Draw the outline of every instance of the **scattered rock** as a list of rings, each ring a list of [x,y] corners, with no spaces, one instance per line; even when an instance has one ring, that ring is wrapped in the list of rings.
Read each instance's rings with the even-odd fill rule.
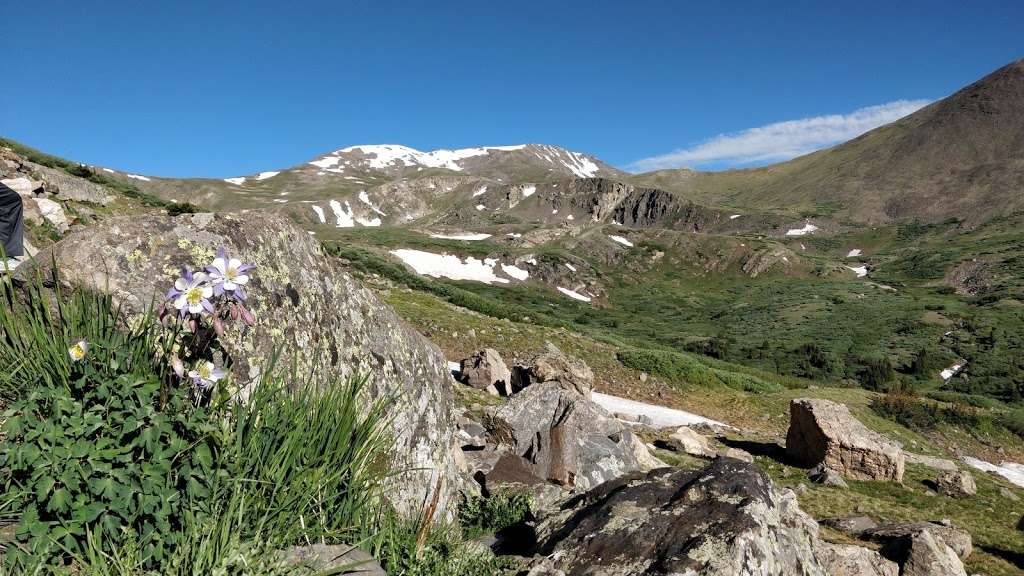
[[[490,409],[486,423],[492,441],[525,458],[536,476],[568,488],[588,489],[603,482],[643,468],[636,451],[647,449],[641,442],[634,442],[634,436],[627,426],[614,418],[601,407],[574,391],[564,388],[557,382],[546,382],[533,385],[512,396],[505,405]]]
[[[502,391],[506,395],[510,393],[511,377],[511,372],[497,351],[491,348],[485,348],[462,360],[460,364],[460,377],[462,382],[474,388],[485,390],[494,395],[498,395]]]
[[[711,445],[708,438],[694,431],[686,425],[678,428],[668,436],[668,445],[677,450],[695,456],[709,458],[715,457],[717,453]]]
[[[397,473],[389,477],[386,495],[401,512],[418,511],[431,498],[440,480],[439,510],[445,510],[455,493],[458,477],[451,450],[455,443],[452,383],[446,363],[438,348],[400,319],[391,308],[337,265],[315,240],[286,217],[261,210],[241,214],[194,214],[175,217],[155,214],[110,219],[87,230],[71,234],[38,256],[33,265],[48,268],[52,259],[59,271],[61,283],[110,292],[128,319],[137,319],[155,301],[160,302],[182,266],[207,266],[221,246],[240,259],[257,265],[247,290],[249,306],[256,318],[255,328],[233,327],[219,340],[230,357],[235,382],[247,389],[254,385],[278,349],[285,355],[281,362],[295,362],[295,372],[308,375],[308,382],[326,386],[356,372],[373,374],[365,389],[367,400],[391,398],[389,429]],[[22,265],[17,274],[33,274],[32,266]]]
[[[584,361],[574,358],[570,358],[549,342],[542,353],[537,356],[526,366],[517,366],[513,374],[513,393],[534,384],[548,382],[555,382],[564,388],[574,391],[589,398],[593,387],[594,376],[592,371]]]
[[[966,470],[960,471],[951,471],[941,474],[936,481],[936,485],[939,493],[956,498],[962,498],[972,496],[977,493],[976,485],[972,475]]]
[[[335,545],[313,544],[315,545],[293,547],[285,551],[282,563],[287,566],[292,566],[300,568],[293,573],[310,575],[324,573],[366,576],[388,576],[377,561],[369,554],[357,548],[346,545]]]
[[[653,426],[653,421],[649,416],[642,414],[638,415],[618,412],[613,413],[615,418],[628,423],[644,426]]]
[[[1020,499],[1014,492],[1010,490],[1005,487],[1000,487],[999,491],[1001,496],[1012,501],[1019,501]]]
[[[483,449],[486,445],[486,440],[487,432],[485,427],[478,422],[464,415],[459,415],[456,420],[458,430],[457,435],[460,445],[464,449]]]
[[[816,466],[808,472],[808,478],[813,482],[827,486],[843,488],[848,488],[848,484],[844,481],[843,477],[831,469],[827,467],[823,463]]]
[[[873,519],[867,516],[854,516],[850,517],[822,519],[819,524],[826,526],[847,534],[856,536],[870,529],[877,527],[879,525]]]
[[[829,576],[898,576],[900,568],[898,564],[882,557],[878,552],[859,546],[820,542],[815,548],[816,557]]]
[[[702,574],[758,576],[785,575],[825,576],[827,572],[816,556],[817,524],[799,509],[792,491],[777,492],[768,478],[756,465],[721,457],[702,470],[690,471],[666,468],[621,477],[562,503],[560,508],[538,522],[538,552],[546,556],[547,570],[560,570],[567,574],[614,576],[649,574]]]
[[[723,451],[719,452],[719,456],[736,459],[745,462],[750,463],[754,463],[754,457],[750,453],[738,448],[732,447],[726,447]]]
[[[70,224],[61,204],[53,200],[46,198],[34,198],[33,200],[38,208],[43,218],[55,227],[55,229],[62,234],[68,231]]]
[[[790,407],[790,424],[786,441],[787,454],[798,464],[806,466],[815,466],[822,463],[844,477],[862,480],[889,480],[901,482],[904,473],[905,459],[900,446],[866,427],[853,417],[845,405],[821,399],[800,398],[792,401]]]

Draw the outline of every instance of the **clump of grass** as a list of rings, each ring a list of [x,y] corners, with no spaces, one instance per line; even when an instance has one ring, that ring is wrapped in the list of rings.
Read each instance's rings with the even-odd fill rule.
[[[473,537],[486,533],[494,533],[524,521],[530,514],[531,498],[528,493],[520,491],[497,491],[486,497],[474,495],[468,497],[459,509],[459,524],[466,533],[467,537]]]

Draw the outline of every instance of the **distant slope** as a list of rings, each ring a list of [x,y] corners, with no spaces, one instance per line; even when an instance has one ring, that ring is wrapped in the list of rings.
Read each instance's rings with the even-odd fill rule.
[[[759,169],[708,173],[680,170],[658,171],[639,175],[633,179],[644,184],[670,189],[704,204],[740,206],[766,210],[828,214],[858,222],[872,224],[903,220],[937,222],[952,218],[977,223],[1024,208],[1024,59],[1006,66],[950,96],[900,120],[867,133],[849,142],[783,163]]]

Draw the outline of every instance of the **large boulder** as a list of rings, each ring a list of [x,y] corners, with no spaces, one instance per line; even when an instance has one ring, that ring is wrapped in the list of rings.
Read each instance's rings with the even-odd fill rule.
[[[690,455],[707,458],[712,458],[717,455],[717,451],[712,447],[708,438],[696,432],[691,428],[687,426],[681,426],[671,433],[668,438],[667,444],[671,447]]]
[[[819,544],[816,522],[800,510],[793,491],[777,492],[770,480],[756,465],[721,457],[702,470],[690,471],[664,467],[645,473],[635,473],[610,481],[563,503],[559,509],[541,518],[537,527],[538,553],[547,556],[547,575],[562,572],[569,576],[633,576],[657,574],[713,574],[717,576],[825,576],[830,574],[818,559],[814,548]]]
[[[220,340],[231,361],[235,382],[246,388],[254,385],[278,349],[287,363],[317,385],[330,385],[338,377],[364,372],[373,376],[367,387],[368,400],[391,399],[390,425],[396,473],[386,494],[401,511],[416,511],[437,492],[441,510],[449,503],[458,480],[451,451],[455,441],[451,378],[440,350],[400,319],[391,308],[340,268],[306,232],[294,226],[284,217],[259,211],[236,215],[193,214],[176,217],[153,215],[118,218],[68,236],[36,259],[39,265],[48,266],[53,258],[62,283],[110,292],[131,321],[141,316],[152,304],[160,302],[183,266],[204,267],[222,247],[243,261],[257,265],[247,289],[248,304],[255,316],[255,326],[230,325]]]
[[[489,348],[485,348],[462,360],[460,364],[460,381],[474,388],[487,391],[497,396],[501,391],[508,395],[511,384],[511,371],[496,350]]]
[[[964,565],[954,550],[949,546],[935,539],[930,532],[925,531],[912,539],[905,558],[902,563],[902,576],[966,576]]]
[[[946,522],[910,522],[887,524],[866,530],[861,534],[861,538],[882,544],[883,554],[900,562],[906,559],[914,540],[924,533],[928,533],[936,541],[949,547],[961,558],[967,558],[972,552],[972,539],[969,533]]]
[[[955,471],[947,471],[937,477],[936,486],[939,493],[956,498],[963,498],[975,495],[977,492],[976,484],[972,475],[967,470],[959,470]]]
[[[898,576],[900,571],[899,565],[882,557],[878,552],[860,546],[820,542],[815,547],[816,557],[829,576]]]
[[[593,387],[594,375],[591,369],[583,360],[569,357],[549,341],[542,352],[535,357],[525,366],[517,366],[513,375],[513,392],[538,383],[553,382],[557,383],[564,388],[574,391],[589,398]]]
[[[554,382],[547,382],[531,386],[512,396],[506,404],[491,409],[485,422],[490,432],[489,437],[501,447],[525,459],[536,476],[567,488],[584,490],[627,473],[642,469],[644,465],[642,454],[647,450],[625,425],[589,399]]]
[[[904,474],[905,458],[900,445],[869,429],[853,417],[845,405],[821,399],[801,398],[792,401],[790,407],[790,422],[786,442],[787,454],[795,464],[811,467],[821,464],[847,478],[862,480],[888,480],[901,482]]]

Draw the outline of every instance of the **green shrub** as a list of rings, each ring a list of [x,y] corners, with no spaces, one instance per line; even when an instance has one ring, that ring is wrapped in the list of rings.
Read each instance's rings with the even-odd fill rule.
[[[747,373],[730,371],[705,364],[693,356],[677,352],[645,349],[631,349],[629,350],[620,350],[617,355],[620,362],[628,367],[665,378],[672,382],[700,386],[709,386],[722,385],[739,390],[757,393],[777,391],[783,387]]]
[[[180,203],[170,203],[167,207],[167,211],[169,215],[174,216],[192,213],[199,213],[203,211],[203,209],[196,205],[188,202],[184,202]]]
[[[459,523],[469,538],[484,533],[494,533],[521,522],[528,517],[531,502],[529,493],[513,491],[497,491],[487,497],[479,496],[470,496],[463,502],[459,509]]]
[[[935,403],[920,400],[909,394],[889,393],[872,399],[870,406],[876,413],[911,429],[919,431],[931,431],[944,424],[969,429],[991,429],[993,423],[991,417],[963,405],[941,406]]]
[[[203,407],[194,407],[189,389],[175,388],[161,408],[161,380],[131,373],[110,377],[85,362],[82,369],[73,369],[70,387],[39,386],[5,412],[0,449],[0,467],[9,471],[3,488],[5,493],[19,495],[21,512],[17,532],[18,544],[8,549],[8,563],[17,567],[32,558],[61,557],[63,551],[80,554],[88,530],[108,541],[118,541],[127,533],[134,534],[143,566],[156,567],[166,561],[184,536],[181,527],[204,516],[215,474],[215,460],[221,451],[219,427]]]

